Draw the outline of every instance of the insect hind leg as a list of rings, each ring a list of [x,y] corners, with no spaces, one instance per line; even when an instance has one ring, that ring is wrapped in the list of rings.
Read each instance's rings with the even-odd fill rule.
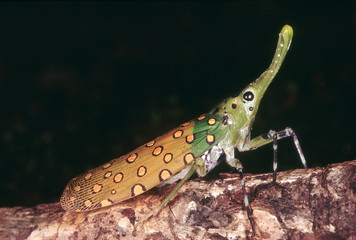
[[[253,211],[249,203],[248,196],[246,191],[245,180],[243,172],[243,168],[241,167],[242,168],[237,168],[237,170],[239,174],[241,182],[242,191],[244,198],[244,204],[247,214],[252,230],[254,236],[255,234],[256,236],[255,223],[253,216]]]
[[[181,180],[171,192],[163,201],[163,202],[149,213],[147,214],[136,223],[134,227],[134,232],[136,231],[137,227],[145,222],[152,217],[158,214],[162,208],[166,206],[168,203],[175,195],[180,189],[187,180],[193,175],[196,170],[196,165],[194,162],[191,166],[191,167],[184,177]]]

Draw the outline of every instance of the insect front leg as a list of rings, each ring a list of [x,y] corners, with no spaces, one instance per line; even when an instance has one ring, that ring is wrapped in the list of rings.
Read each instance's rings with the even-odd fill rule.
[[[240,178],[242,191],[244,196],[244,204],[247,214],[250,224],[252,229],[253,235],[256,235],[255,226],[255,222],[253,216],[253,212],[251,207],[249,203],[248,196],[246,191],[245,180],[243,172],[243,167],[239,160],[235,157],[235,151],[234,147],[229,146],[231,147],[224,148],[224,150],[226,157],[226,162],[231,166],[236,168],[239,174]]]
[[[245,143],[243,147],[238,148],[239,151],[248,151],[256,149],[271,142],[273,142],[273,183],[276,184],[276,180],[278,163],[277,158],[278,144],[278,140],[288,137],[293,137],[294,144],[298,152],[301,161],[305,169],[306,167],[307,169],[307,164],[303,153],[298,139],[293,129],[292,129],[288,127],[286,129],[279,131],[270,130],[268,133],[264,134],[252,139]]]

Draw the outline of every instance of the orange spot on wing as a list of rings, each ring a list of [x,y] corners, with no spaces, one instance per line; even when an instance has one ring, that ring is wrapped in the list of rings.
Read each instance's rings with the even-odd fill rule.
[[[113,203],[110,199],[107,199],[103,200],[100,202],[102,207],[105,207],[113,204]]]
[[[126,161],[129,163],[132,163],[137,159],[138,155],[137,153],[134,153],[132,154],[128,157]]]
[[[146,147],[150,147],[154,145],[156,142],[157,141],[153,140],[149,142],[146,144]]]
[[[169,163],[173,158],[173,154],[171,153],[166,153],[163,158],[163,160],[165,163]]]
[[[170,178],[172,174],[172,172],[170,170],[166,169],[165,169],[161,171],[159,175],[159,179],[161,182]]]
[[[120,183],[122,181],[124,177],[123,173],[120,172],[120,173],[115,174],[114,178],[113,179],[114,182],[116,183]]]
[[[139,177],[140,177],[144,176],[147,172],[147,168],[144,166],[140,166],[137,171],[138,178]]]
[[[184,157],[184,164],[187,165],[191,163],[195,158],[194,154],[192,153],[187,153]]]
[[[112,171],[109,171],[104,174],[104,178],[106,179],[112,176]]]
[[[204,115],[202,115],[198,117],[197,120],[202,120],[207,116]]]
[[[206,138],[207,143],[210,144],[214,143],[215,139],[215,136],[212,134],[208,134]]]
[[[181,127],[185,127],[189,125],[191,122],[192,121],[187,121],[189,122],[186,122],[180,125]]]
[[[108,168],[113,164],[111,163],[107,163],[101,167],[103,168],[101,169],[105,169]]]
[[[100,184],[96,184],[92,187],[94,188],[92,189],[94,193],[96,193],[100,191],[101,191],[101,190],[103,186]]]
[[[92,174],[93,173],[89,173],[84,177],[87,181],[88,180],[91,178]]]
[[[134,196],[138,195],[146,191],[146,189],[144,185],[140,184],[135,184],[131,189],[131,195]]]
[[[208,121],[209,126],[210,125],[214,125],[216,123],[216,119],[214,118],[210,118]]]
[[[152,153],[154,156],[157,156],[162,153],[163,149],[163,147],[161,146],[159,146],[155,148]]]
[[[190,144],[194,141],[195,137],[194,134],[190,134],[186,136],[186,142]]]
[[[92,202],[91,200],[86,200],[85,202],[84,200],[84,205],[87,207],[91,207],[93,203]]]
[[[182,136],[183,134],[183,130],[178,130],[174,132],[173,137],[174,138],[178,138]]]

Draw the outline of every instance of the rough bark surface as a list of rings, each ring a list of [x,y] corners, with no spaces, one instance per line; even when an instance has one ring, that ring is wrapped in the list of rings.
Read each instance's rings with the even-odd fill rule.
[[[211,239],[215,240],[230,239],[348,239],[356,239],[355,195],[356,181],[355,175],[356,160],[353,161],[330,165],[326,167],[302,170],[301,169],[279,173],[277,181],[283,188],[271,186],[271,174],[250,175],[246,176],[247,187],[252,207],[258,235],[252,238],[250,226],[244,209],[239,177],[234,174],[224,174],[221,179],[209,181],[201,179],[191,180],[185,184],[174,199],[158,214],[139,226],[133,231],[135,221],[143,217],[158,205],[172,188],[171,186],[150,191],[137,197],[110,207],[82,213],[71,213],[63,211],[59,203],[43,204],[31,208],[17,207],[0,209],[0,239],[126,239],[162,240],[167,239]]]

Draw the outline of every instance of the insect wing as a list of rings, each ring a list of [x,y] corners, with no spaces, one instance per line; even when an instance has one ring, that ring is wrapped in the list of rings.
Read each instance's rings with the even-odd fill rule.
[[[140,194],[163,182],[179,172],[193,162],[196,157],[200,156],[210,148],[220,142],[225,135],[227,127],[223,116],[206,114],[186,123],[182,124],[178,127],[138,148],[128,154],[115,159],[103,165],[73,179],[69,182],[63,193],[60,201],[63,208],[68,211],[75,211],[80,212],[108,206],[114,203],[117,203]]]

